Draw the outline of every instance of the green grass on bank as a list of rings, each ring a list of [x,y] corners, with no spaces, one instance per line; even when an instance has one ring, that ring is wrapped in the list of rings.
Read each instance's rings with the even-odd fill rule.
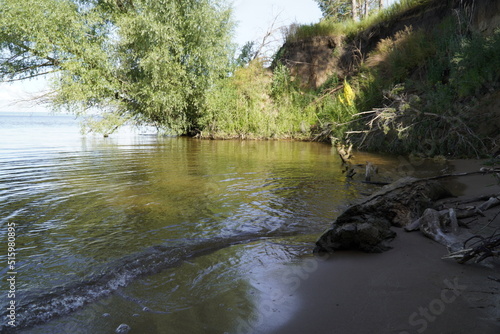
[[[404,12],[418,7],[422,7],[432,2],[432,0],[401,0],[400,2],[396,3],[391,6],[380,11],[376,11],[363,20],[357,21],[350,19],[339,21],[335,19],[324,19],[317,23],[306,25],[302,25],[293,30],[286,38],[287,43],[311,38],[317,36],[344,36],[351,38],[355,36],[360,32],[365,30],[370,27],[386,22],[389,22],[394,20]]]
[[[334,122],[339,123],[350,117],[355,110],[353,96],[343,94],[322,98],[315,92],[306,92],[300,89],[298,84],[292,80],[288,68],[282,65],[276,67],[272,73],[263,67],[259,61],[253,61],[246,67],[238,68],[230,79],[222,79],[209,95],[207,103],[208,107],[206,112],[202,118],[200,126],[204,129],[200,135],[207,138],[278,139],[290,139],[309,140],[317,135],[318,131],[328,123]]]
[[[493,144],[491,134],[480,130],[488,116],[480,117],[472,112],[481,97],[500,88],[500,29],[488,37],[475,32],[468,24],[467,13],[462,12],[443,19],[439,25],[424,32],[408,27],[392,36],[379,41],[376,47],[364,57],[358,68],[345,79],[332,75],[319,89],[303,89],[291,75],[288,68],[282,65],[276,66],[272,72],[256,60],[247,66],[237,68],[231,77],[220,80],[207,99],[207,109],[200,119],[201,136],[207,138],[253,138],[257,139],[288,138],[308,140],[329,140],[333,138],[354,143],[359,149],[398,154],[437,155],[471,157],[483,156]],[[352,36],[372,25],[397,18],[401,12],[429,4],[430,0],[407,0],[361,22],[348,22],[329,26],[325,20],[315,25],[299,27],[295,36],[313,36],[336,33]]]

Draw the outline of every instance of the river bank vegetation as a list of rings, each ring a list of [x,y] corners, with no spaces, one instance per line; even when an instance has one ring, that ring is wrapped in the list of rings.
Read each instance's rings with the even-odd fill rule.
[[[49,73],[54,93],[42,97],[56,108],[69,109],[80,115],[100,109],[100,117],[89,117],[87,124],[91,130],[107,134],[126,122],[153,125],[171,134],[190,135],[202,138],[289,139],[350,142],[359,149],[404,154],[480,157],[494,152],[500,143],[499,128],[500,30],[496,21],[475,1],[405,0],[381,11],[379,1],[372,7],[364,6],[365,16],[349,7],[350,1],[335,12],[324,10],[325,18],[316,24],[301,26],[294,25],[282,30],[286,41],[271,60],[262,58],[254,44],[250,43],[238,53],[231,41],[232,22],[230,6],[223,1],[73,0],[14,1],[2,0],[0,20],[0,78],[4,81],[25,79]]]
[[[484,34],[474,27],[473,3],[455,7],[450,3],[431,1],[404,1],[399,4],[360,21],[349,20],[333,21],[327,18],[317,24],[297,27],[287,37],[286,43],[278,53],[274,62],[273,73],[267,85],[257,84],[256,94],[235,94],[240,99],[244,99],[254,113],[259,107],[261,118],[248,118],[249,123],[238,129],[246,131],[241,134],[224,125],[217,117],[242,119],[235,115],[243,104],[222,104],[216,110],[222,110],[207,127],[215,134],[266,137],[270,136],[349,141],[361,149],[402,154],[436,155],[478,157],[487,154],[498,144],[499,114],[489,104],[495,105],[498,98],[500,59],[496,56],[500,50],[500,29]],[[336,45],[329,50],[333,64],[324,65],[326,76],[319,85],[309,81],[311,77],[325,74],[311,67],[322,67],[318,59],[295,56],[301,53],[319,53],[317,58],[326,56],[320,51],[321,39]],[[233,85],[234,90],[244,90],[241,84],[255,85],[247,80]],[[270,132],[270,126],[277,123],[285,127],[275,126],[276,132]],[[239,71],[252,71],[255,64]],[[265,83],[266,74],[261,74],[261,79]],[[313,65],[302,65],[306,60]]]

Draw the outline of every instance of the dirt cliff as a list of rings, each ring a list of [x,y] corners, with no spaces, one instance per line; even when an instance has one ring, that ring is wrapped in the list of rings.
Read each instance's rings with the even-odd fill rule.
[[[303,86],[313,88],[318,88],[330,77],[335,74],[341,79],[352,75],[367,58],[381,40],[392,37],[411,26],[413,30],[428,30],[434,28],[447,17],[455,15],[460,11],[467,14],[468,23],[472,29],[483,34],[492,34],[500,25],[500,0],[434,0],[415,7],[400,14],[390,20],[378,23],[360,32],[355,37],[337,36],[317,36],[307,39],[296,41],[286,42],[280,50],[278,61],[290,68],[292,75],[296,77]]]
[[[355,119],[345,119],[337,124],[333,120],[331,127],[323,131],[335,128],[338,124],[350,124],[349,134],[341,140],[352,142],[357,149],[398,154],[417,154],[427,156],[439,155],[469,157],[476,156],[500,155],[500,111],[498,107],[500,95],[500,64],[498,56],[500,49],[500,0],[421,0],[390,9],[376,17],[341,28],[326,21],[315,30],[303,30],[311,35],[316,31],[322,35],[300,39],[301,34],[294,35],[283,45],[274,64],[281,63],[288,67],[295,80],[305,90],[314,90],[318,95],[339,92],[345,79],[356,91],[354,115],[364,114],[362,121],[355,123]]]

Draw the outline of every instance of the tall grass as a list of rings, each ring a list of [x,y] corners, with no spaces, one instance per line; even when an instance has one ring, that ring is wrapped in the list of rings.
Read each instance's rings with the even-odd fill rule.
[[[282,65],[276,67],[272,74],[257,61],[253,61],[246,67],[238,68],[232,77],[223,79],[214,87],[207,100],[207,109],[200,121],[200,126],[203,130],[201,137],[222,139],[231,138],[260,139],[280,139],[289,138],[305,140],[310,140],[326,130],[329,134],[341,135],[342,123],[348,122],[355,111],[354,99],[355,94],[348,84],[344,83],[344,89],[332,93],[327,90],[331,87],[323,86],[324,92],[305,91],[300,89],[298,84],[292,80],[288,68]]]
[[[402,0],[396,3],[391,6],[379,11],[374,11],[367,17],[359,21],[354,20],[350,18],[340,21],[336,19],[326,18],[315,24],[303,25],[290,30],[290,34],[286,38],[286,42],[294,42],[299,40],[311,38],[317,36],[345,36],[350,39],[358,34],[358,33],[378,24],[385,22],[389,22],[396,19],[404,12],[415,8],[427,5],[433,0]]]
[[[315,110],[307,109],[308,98],[301,95],[291,78],[285,66],[278,67],[273,76],[259,61],[253,61],[246,67],[238,68],[232,77],[221,80],[208,97],[207,110],[201,121],[201,125],[204,130],[200,136],[214,138],[245,138],[250,139],[289,138],[304,139],[310,136],[309,129],[316,120]]]

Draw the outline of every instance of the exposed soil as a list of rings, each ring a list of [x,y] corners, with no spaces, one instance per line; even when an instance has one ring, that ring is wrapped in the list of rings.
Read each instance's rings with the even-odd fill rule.
[[[470,14],[469,19],[471,28],[484,34],[490,34],[500,26],[500,0],[486,0],[482,1],[470,0],[437,0],[426,4],[416,7],[401,14],[390,21],[381,22],[361,32],[351,40],[346,40],[344,36],[317,36],[310,39],[285,43],[282,48],[281,55],[278,61],[289,67],[292,73],[302,85],[312,88],[319,88],[331,75],[336,74],[341,79],[353,75],[358,69],[360,65],[376,47],[381,40],[392,37],[409,27],[415,30],[422,29],[426,30],[434,28],[447,17],[456,13],[459,8]]]

